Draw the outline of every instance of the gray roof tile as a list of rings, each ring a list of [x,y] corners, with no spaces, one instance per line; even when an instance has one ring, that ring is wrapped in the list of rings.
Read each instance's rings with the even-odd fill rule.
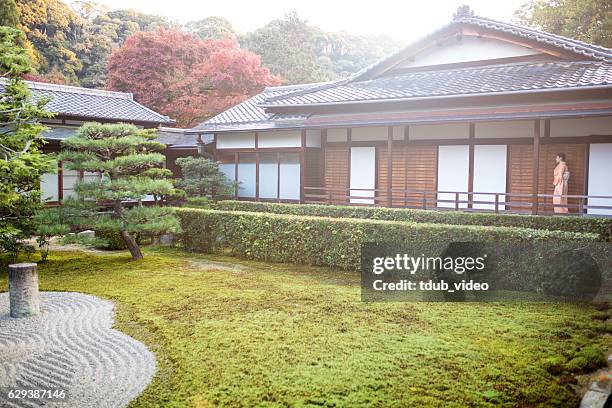
[[[230,130],[233,128],[240,130],[246,126],[253,129],[275,127],[283,128],[283,123],[290,123],[306,118],[302,115],[282,115],[266,113],[260,105],[268,98],[289,94],[296,91],[319,86],[321,84],[306,84],[304,85],[271,87],[267,88],[261,93],[252,97],[241,103],[217,115],[195,127],[189,130],[189,132],[223,130]]]
[[[280,106],[289,108],[316,104],[355,103],[369,101],[450,96],[473,95],[488,93],[504,93],[553,89],[565,89],[612,85],[612,50],[607,48],[513,24],[473,16],[456,18],[452,22],[388,57],[378,61],[345,79],[326,83],[270,88],[246,101],[204,122],[190,131],[252,130],[290,127],[307,119],[308,115],[287,113],[277,115],[264,110]],[[381,70],[411,55],[431,38],[457,30],[465,26],[488,29],[509,34],[574,53],[578,61],[566,61],[494,65],[469,68],[406,73],[395,76],[377,77]],[[591,61],[582,61],[586,57]]]
[[[511,64],[457,69],[414,72],[396,76],[378,78],[371,80],[347,83],[301,94],[289,95],[282,99],[277,98],[271,101],[264,102],[262,106],[302,106],[316,104],[346,103],[368,101],[462,95],[473,95],[485,93],[505,93],[538,90],[588,87],[612,85],[612,63],[596,61],[581,61],[579,62],[550,62]]]
[[[39,100],[45,98],[50,98],[50,102],[46,105],[46,109],[57,114],[77,117],[94,120],[112,120],[130,122],[145,122],[159,124],[172,124],[173,120],[142,105],[133,100],[132,94],[53,84],[26,81],[34,100]],[[4,79],[0,78],[0,93],[3,92],[6,83]]]

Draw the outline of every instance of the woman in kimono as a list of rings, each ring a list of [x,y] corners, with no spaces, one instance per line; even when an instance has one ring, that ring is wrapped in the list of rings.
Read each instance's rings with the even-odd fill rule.
[[[567,196],[569,176],[570,175],[568,167],[566,163],[566,158],[564,153],[557,153],[556,160],[557,164],[554,170],[554,182],[553,180],[554,188],[553,196],[554,212],[557,213],[568,213],[567,200]]]

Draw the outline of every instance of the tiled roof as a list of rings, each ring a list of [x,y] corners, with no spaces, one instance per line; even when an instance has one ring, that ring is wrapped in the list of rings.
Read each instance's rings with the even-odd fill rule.
[[[197,135],[193,134],[187,134],[185,129],[175,128],[159,127],[157,133],[157,141],[173,148],[198,148],[197,139]],[[201,137],[205,145],[213,142],[213,136],[210,134],[205,134]]]
[[[190,132],[196,132],[202,130],[210,131],[219,130],[231,130],[232,127],[239,130],[246,125],[253,129],[258,128],[283,127],[282,123],[290,123],[304,119],[304,115],[278,115],[266,113],[260,105],[268,98],[285,95],[301,90],[319,86],[321,84],[306,84],[304,85],[271,87],[267,88],[261,93],[219,114],[191,129]]]
[[[271,88],[199,125],[192,130],[204,131],[269,129],[296,126],[306,122],[309,115],[265,112],[266,108],[283,107],[288,111],[292,107],[314,106],[330,104],[374,102],[385,100],[394,100],[491,94],[501,94],[566,89],[584,89],[590,87],[612,87],[612,50],[607,48],[517,25],[474,16],[458,16],[452,22],[401,50],[367,67],[343,80],[318,84]],[[575,61],[528,62],[442,70],[417,71],[382,77],[380,73],[411,56],[429,42],[437,37],[460,31],[463,26],[502,32],[577,55]]]
[[[46,109],[59,115],[65,115],[94,120],[101,119],[131,122],[143,122],[159,124],[172,124],[173,120],[142,105],[133,100],[132,94],[53,84],[26,81],[34,100],[45,98],[50,98],[50,102],[46,105]],[[3,92],[6,83],[4,79],[0,78],[0,92]]]
[[[464,17],[456,18],[451,24],[461,23],[471,25],[487,28],[515,35],[527,39],[534,40],[540,43],[547,44],[595,59],[600,60],[607,60],[612,59],[612,50],[608,48],[603,47],[562,36],[522,26],[498,21],[481,17],[473,16],[471,17]]]
[[[428,39],[433,38],[442,33],[458,30],[462,26],[471,26],[490,29],[510,34],[575,53],[592,59],[604,61],[612,61],[612,49],[603,47],[518,25],[498,21],[481,17],[474,16],[456,18],[450,23],[416,41],[412,44],[380,60],[375,62],[343,80],[332,83],[324,83],[310,89],[299,89],[293,92],[296,96],[314,91],[318,88],[323,89],[368,79],[370,75],[379,69],[409,56],[420,48]],[[271,103],[284,99],[287,95],[267,97],[266,102]]]
[[[596,61],[581,61],[579,62],[549,62],[510,64],[434,71],[422,71],[358,82],[351,82],[335,86],[265,102],[264,106],[287,106],[323,104],[400,99],[463,95],[473,95],[487,93],[505,93],[570,88],[580,88],[596,86],[612,86],[612,63]]]

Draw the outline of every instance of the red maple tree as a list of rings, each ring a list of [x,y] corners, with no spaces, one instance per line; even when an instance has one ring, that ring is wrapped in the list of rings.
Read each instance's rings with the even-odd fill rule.
[[[270,74],[269,70],[261,65],[259,56],[239,47],[235,42],[228,40],[202,40],[191,34],[174,30],[160,29],[152,32],[140,32],[127,39],[123,46],[114,51],[108,61],[107,87],[111,90],[132,92],[137,101],[152,109],[156,110],[177,120],[177,125],[187,127],[192,126],[230,107],[263,90],[264,87],[280,84],[280,78]]]

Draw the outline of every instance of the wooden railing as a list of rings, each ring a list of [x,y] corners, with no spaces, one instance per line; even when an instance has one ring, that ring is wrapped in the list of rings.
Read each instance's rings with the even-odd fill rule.
[[[554,212],[555,207],[568,209],[569,214],[585,214],[592,210],[598,210],[612,216],[612,196],[565,195],[569,203],[561,205],[553,204],[553,194],[506,193],[494,192],[442,191],[402,189],[383,189],[304,187],[304,203],[358,205],[369,205],[402,208],[436,209],[469,211],[550,214],[564,214]],[[589,204],[589,200],[603,201],[605,205]]]

